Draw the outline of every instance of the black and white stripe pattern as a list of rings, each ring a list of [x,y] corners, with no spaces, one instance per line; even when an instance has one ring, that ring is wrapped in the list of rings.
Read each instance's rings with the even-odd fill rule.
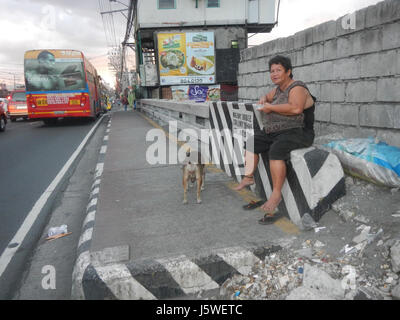
[[[345,194],[344,172],[338,159],[333,153],[311,147],[292,151],[290,160],[287,164],[287,176],[282,189],[283,200],[278,207],[280,211],[286,213],[295,224],[301,226],[301,217],[306,213],[310,213],[317,222],[323,214],[330,209],[332,203]],[[243,161],[244,150],[234,150],[230,142],[221,143],[221,131],[226,128],[232,132],[233,119],[232,114],[233,110],[249,111],[253,112],[254,116],[253,126],[254,130],[261,130],[263,126],[259,112],[254,112],[255,105],[247,103],[223,102],[214,102],[210,107],[210,122],[211,130],[210,139],[211,153],[215,159],[219,154],[220,167],[230,176],[234,176],[240,183],[243,165],[236,165]],[[267,154],[261,154],[259,163],[255,175],[257,190],[263,198],[268,198],[272,192],[272,183]],[[218,152],[222,149],[233,157],[234,161],[230,163],[223,163],[228,157],[222,157],[223,152]],[[225,134],[227,140],[233,141],[233,136]]]
[[[111,118],[109,118],[106,131],[100,151],[97,163],[90,195],[89,202],[86,209],[86,216],[84,220],[81,234],[78,245],[77,254],[77,260],[74,268],[72,277],[73,281],[72,286],[72,291],[71,295],[73,299],[84,299],[85,297],[83,287],[82,285],[85,272],[90,269],[91,260],[90,255],[90,246],[92,238],[99,193],[102,173],[103,173],[105,156],[107,149],[108,140],[111,124]]]
[[[73,296],[74,299],[101,300],[132,300],[143,299],[148,300],[189,297],[196,298],[199,294],[218,293],[222,284],[229,278],[236,274],[248,275],[251,271],[253,264],[262,262],[267,255],[282,249],[279,245],[270,247],[248,248],[236,247],[214,250],[206,255],[191,257],[182,255],[165,259],[151,259],[136,261],[130,261],[126,263],[100,264],[90,261],[85,267],[81,288],[83,296]]]

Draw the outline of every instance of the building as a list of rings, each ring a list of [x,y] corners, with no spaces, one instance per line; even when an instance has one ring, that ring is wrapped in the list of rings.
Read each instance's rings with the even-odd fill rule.
[[[237,84],[237,70],[240,57],[240,50],[247,47],[247,33],[270,32],[275,24],[275,0],[148,0],[146,1],[137,1],[135,15],[136,64],[141,86],[146,88],[147,96],[164,98],[162,92],[167,92],[166,87],[171,88],[194,85],[214,88],[223,85],[230,93]],[[227,100],[234,100],[235,96],[231,95]]]

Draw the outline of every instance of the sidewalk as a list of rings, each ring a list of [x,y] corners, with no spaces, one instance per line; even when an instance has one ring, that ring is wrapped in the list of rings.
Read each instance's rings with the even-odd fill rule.
[[[137,111],[119,111],[111,113],[109,132],[104,141],[92,190],[92,197],[88,206],[88,215],[84,223],[73,280],[75,284],[72,299],[160,299],[186,297],[196,297],[200,294],[216,291],[227,278],[235,274],[244,272],[269,252],[292,237],[298,230],[288,219],[282,218],[273,225],[265,226],[256,223],[262,216],[261,210],[245,211],[241,207],[253,197],[249,191],[236,192],[232,190],[235,181],[216,167],[206,166],[205,189],[202,193],[202,204],[196,204],[195,188],[189,189],[187,206],[183,204],[182,174],[181,165],[150,165],[146,160],[146,151],[155,141],[146,142],[146,135],[150,129],[154,129],[154,124]]]

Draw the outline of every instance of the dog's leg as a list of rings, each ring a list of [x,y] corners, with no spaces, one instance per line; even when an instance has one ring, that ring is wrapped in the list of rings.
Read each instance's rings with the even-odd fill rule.
[[[188,175],[186,170],[184,168],[183,177],[183,185],[184,193],[183,204],[187,204],[188,203],[187,198],[188,179]]]
[[[201,170],[196,170],[197,189],[197,203],[200,204],[202,202],[201,197],[201,189],[203,181],[202,180],[202,175]]]
[[[203,190],[206,188],[204,187],[205,181],[205,165],[203,164],[201,165],[202,179],[202,183],[201,190]]]

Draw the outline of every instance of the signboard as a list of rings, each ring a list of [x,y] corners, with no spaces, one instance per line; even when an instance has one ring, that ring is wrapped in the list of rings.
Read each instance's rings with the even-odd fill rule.
[[[171,86],[173,100],[191,100],[197,102],[216,101],[220,101],[220,85],[186,85],[182,86]]]
[[[190,32],[186,33],[157,33],[158,55],[160,81],[160,85],[187,84],[211,84],[215,83],[215,53],[214,32]]]

